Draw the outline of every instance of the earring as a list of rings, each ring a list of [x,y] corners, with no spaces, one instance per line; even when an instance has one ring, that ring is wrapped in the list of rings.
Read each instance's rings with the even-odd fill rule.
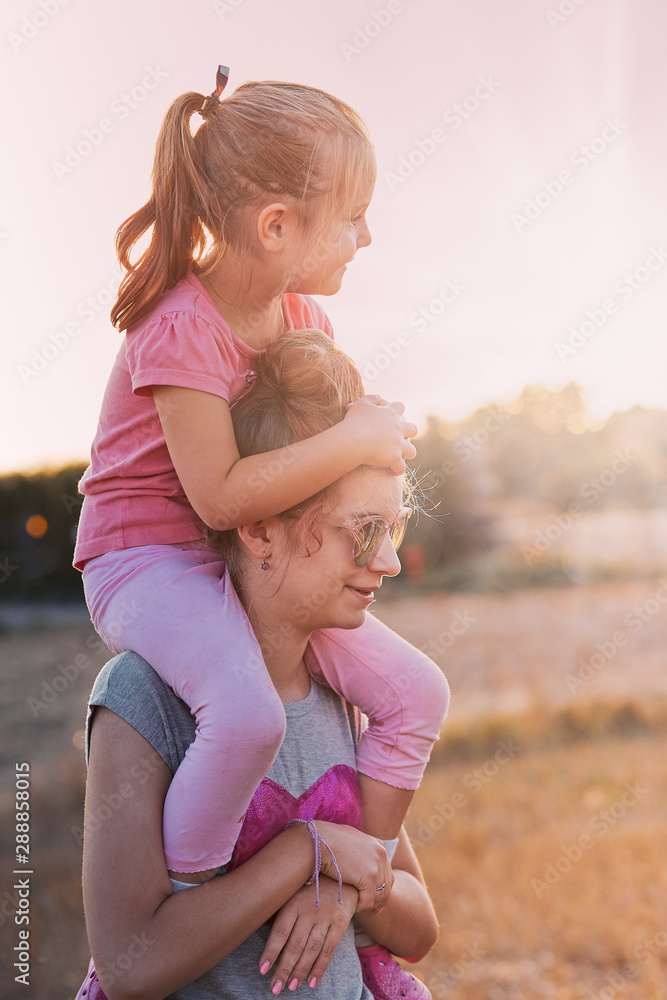
[[[269,565],[267,561],[266,560],[266,554],[264,551],[263,556],[263,560],[260,565],[260,568],[265,571],[269,569]]]

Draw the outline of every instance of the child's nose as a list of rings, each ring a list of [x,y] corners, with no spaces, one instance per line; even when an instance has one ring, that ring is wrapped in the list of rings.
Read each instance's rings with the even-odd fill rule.
[[[357,245],[361,247],[365,247],[370,245],[372,241],[372,236],[367,222],[364,220],[362,225],[359,227],[357,235]]]

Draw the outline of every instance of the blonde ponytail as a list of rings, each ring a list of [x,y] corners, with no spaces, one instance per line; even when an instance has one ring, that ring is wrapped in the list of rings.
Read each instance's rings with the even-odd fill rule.
[[[121,225],[116,236],[117,256],[126,273],[110,316],[120,331],[134,326],[150,312],[163,294],[192,270],[201,274],[220,264],[231,249],[244,260],[250,254],[247,210],[265,197],[290,197],[303,221],[308,219],[314,201],[325,197],[338,205],[350,203],[359,187],[375,181],[375,158],[365,125],[354,109],[326,92],[295,84],[270,81],[245,84],[205,112],[206,118],[193,136],[190,125],[191,117],[202,109],[204,96],[190,91],[175,100],[167,111],[157,142],[152,176],[153,192],[148,202]],[[134,263],[130,260],[131,251],[152,227],[150,245]]]

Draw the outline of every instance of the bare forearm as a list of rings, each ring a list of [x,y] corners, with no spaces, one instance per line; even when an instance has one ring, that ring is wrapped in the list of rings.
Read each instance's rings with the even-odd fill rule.
[[[397,956],[417,961],[421,959],[434,945],[438,935],[438,923],[426,887],[410,873],[402,870],[395,870],[395,883],[389,900],[379,915],[370,910],[355,914],[357,921],[372,938]]]
[[[397,788],[359,772],[358,779],[360,788],[364,822],[364,832],[372,836],[385,840],[390,840],[398,836],[414,795],[414,790]]]
[[[221,482],[219,488],[211,489],[206,510],[197,512],[213,530],[225,530],[275,515],[312,496],[358,466],[360,462],[353,440],[344,430],[341,422],[315,436],[280,449],[239,459],[231,468]]]
[[[101,985],[110,1000],[157,1000],[193,981],[217,964],[244,941],[298,891],[312,872],[314,855],[309,835],[303,829],[291,828],[280,835],[240,868],[222,877],[167,896],[152,915],[125,920],[123,929],[112,936],[119,954],[129,953],[133,960],[126,972],[118,965],[118,957],[105,948],[104,960],[97,970]],[[122,946],[126,937],[128,948]]]

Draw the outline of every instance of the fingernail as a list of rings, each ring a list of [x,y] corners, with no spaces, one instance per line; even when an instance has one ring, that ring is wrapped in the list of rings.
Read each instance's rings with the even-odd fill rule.
[[[260,966],[260,974],[265,975],[268,971],[270,967],[270,964],[268,960],[265,960]]]
[[[278,995],[282,988],[283,984],[280,980],[276,980],[272,987],[271,991],[273,995]]]
[[[318,980],[314,975],[309,981],[308,984],[310,988],[314,988],[317,984]]]
[[[297,989],[299,985],[299,980],[295,977],[290,981],[288,985],[288,990],[293,991]]]

